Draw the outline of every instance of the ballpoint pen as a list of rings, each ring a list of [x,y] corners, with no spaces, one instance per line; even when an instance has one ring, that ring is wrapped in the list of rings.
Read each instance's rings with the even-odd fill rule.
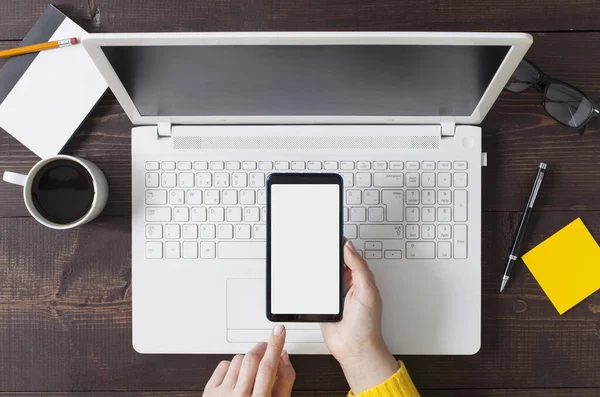
[[[540,188],[547,166],[547,164],[543,162],[539,164],[536,176],[525,210],[521,219],[517,233],[513,242],[501,283],[500,291],[502,293],[509,279],[511,271],[515,262],[517,259],[518,252],[527,227],[528,222],[532,212],[534,204]]]

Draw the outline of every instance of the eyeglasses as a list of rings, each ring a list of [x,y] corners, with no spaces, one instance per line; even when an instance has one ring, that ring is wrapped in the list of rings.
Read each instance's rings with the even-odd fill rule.
[[[527,59],[523,59],[506,86],[504,90],[514,93],[520,93],[532,87],[536,89],[544,94],[544,107],[547,113],[558,122],[570,128],[577,129],[580,134],[584,133],[587,123],[593,118],[600,116],[600,107],[595,103],[584,93],[580,90],[568,84],[547,75],[539,68]]]

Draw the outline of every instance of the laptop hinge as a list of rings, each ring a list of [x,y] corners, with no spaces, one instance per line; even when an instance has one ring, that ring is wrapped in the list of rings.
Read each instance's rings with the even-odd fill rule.
[[[442,129],[441,133],[442,137],[453,137],[455,134],[455,126],[456,128],[455,122],[451,121],[447,121],[449,122],[441,122],[441,129]]]
[[[158,136],[161,137],[171,137],[172,135],[172,126],[170,122],[160,122],[162,123],[158,123]]]

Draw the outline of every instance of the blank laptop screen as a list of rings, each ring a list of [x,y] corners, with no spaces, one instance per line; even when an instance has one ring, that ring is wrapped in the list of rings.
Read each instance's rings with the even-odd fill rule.
[[[233,45],[229,46],[143,46],[103,47],[104,52],[142,116],[471,116],[508,52],[511,46],[364,45]]]

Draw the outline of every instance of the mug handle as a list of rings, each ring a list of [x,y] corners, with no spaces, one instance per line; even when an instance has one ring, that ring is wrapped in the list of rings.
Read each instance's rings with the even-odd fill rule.
[[[9,183],[24,186],[26,182],[27,176],[25,175],[12,172],[8,171],[5,171],[3,175],[3,180]]]

